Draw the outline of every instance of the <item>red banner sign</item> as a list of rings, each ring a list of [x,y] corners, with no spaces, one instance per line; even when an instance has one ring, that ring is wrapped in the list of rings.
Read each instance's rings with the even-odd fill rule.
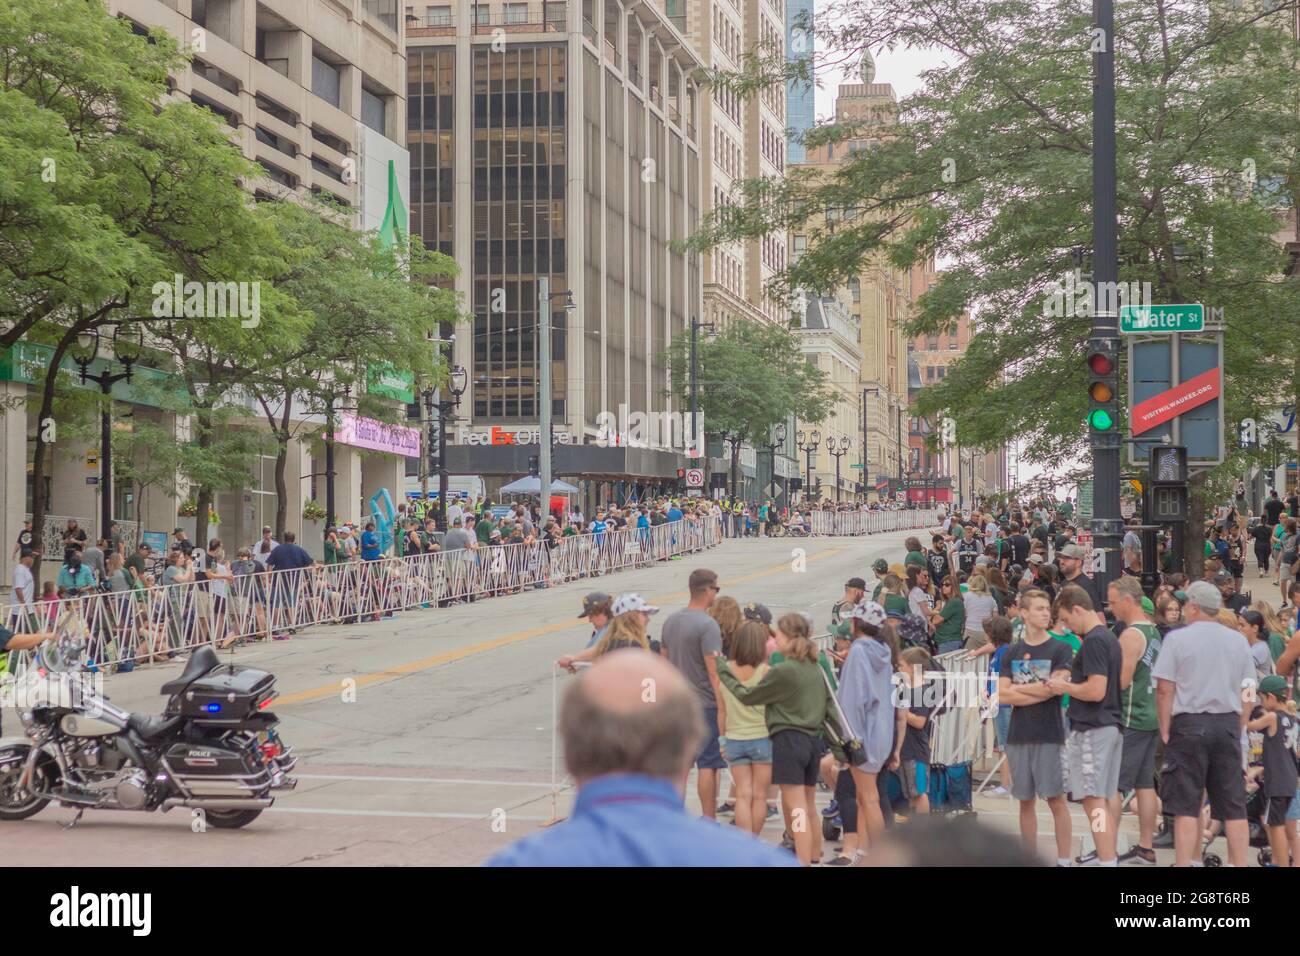
[[[1132,435],[1137,436],[1163,424],[1192,409],[1219,398],[1220,394],[1220,369],[1216,367],[1134,406],[1131,418]]]

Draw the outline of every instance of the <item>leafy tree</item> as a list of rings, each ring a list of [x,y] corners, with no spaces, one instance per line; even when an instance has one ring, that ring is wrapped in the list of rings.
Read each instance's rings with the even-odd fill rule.
[[[244,383],[263,411],[276,449],[277,535],[283,535],[287,514],[286,468],[289,442],[305,428],[302,412],[321,414],[345,386],[364,403],[360,409],[372,418],[393,417],[386,404],[364,397],[367,367],[388,362],[401,371],[413,371],[421,380],[442,381],[447,373],[434,341],[440,323],[455,323],[461,318],[455,293],[430,283],[454,275],[455,265],[446,255],[427,251],[415,237],[407,248],[350,230],[328,207],[311,209],[293,202],[263,204],[292,253],[285,271],[272,278],[275,289],[294,305],[304,323],[301,338],[287,342],[268,341],[266,358]]]
[[[114,322],[160,324],[150,309],[152,284],[183,274],[187,279],[234,278],[251,262],[256,269],[272,237],[255,221],[243,185],[254,171],[228,139],[228,130],[211,113],[184,102],[165,101],[167,74],[184,64],[175,40],[161,31],[138,37],[126,21],[110,15],[101,0],[12,0],[0,9],[0,157],[7,174],[0,188],[0,348],[24,338],[50,344],[55,350],[41,387],[39,421],[51,419],[57,394],[71,384],[61,364],[72,353],[78,334]],[[34,460],[34,533],[40,537],[46,508],[45,481],[49,449],[43,428],[37,430]]]
[[[788,329],[771,323],[737,320],[724,325],[714,338],[697,340],[698,381],[698,404],[705,434],[714,434],[730,445],[732,494],[736,492],[740,446],[746,442],[755,447],[769,442],[772,427],[793,417],[816,424],[824,420],[835,400],[824,372],[802,359],[796,338]],[[690,408],[690,355],[689,336],[676,337],[667,351],[671,394],[684,410]]]
[[[933,289],[919,299],[906,331],[913,335],[947,332],[964,311],[973,316],[974,339],[945,379],[924,389],[916,413],[953,416],[961,445],[989,449],[1019,439],[1027,460],[1051,464],[1083,453],[1086,380],[1083,358],[1091,311],[1053,308],[1061,283],[1074,267],[1073,252],[1092,242],[1090,22],[1088,7],[1064,0],[1017,0],[972,6],[952,0],[844,0],[819,15],[828,54],[840,60],[874,48],[903,46],[940,48],[952,65],[927,72],[922,90],[902,101],[897,118],[821,125],[806,137],[808,144],[863,142],[829,178],[794,170],[786,179],[745,182],[738,203],[709,220],[694,243],[706,246],[786,228],[809,233],[809,250],[778,279],[775,291],[832,289],[846,282],[869,256],[881,254],[903,269],[936,255],[952,261]],[[1295,0],[1208,4],[1194,0],[1118,0],[1116,7],[1117,138],[1120,281],[1149,284],[1153,302],[1199,302],[1225,311],[1228,422],[1300,391],[1300,284],[1286,277],[1286,253],[1277,240],[1295,206],[1300,119],[1296,83]],[[742,86],[785,79],[769,58],[754,57],[742,72],[720,80]],[[804,227],[828,206],[851,213],[833,230]],[[1187,537],[1190,566],[1199,568],[1199,526]],[[1197,494],[1193,514],[1205,505]]]

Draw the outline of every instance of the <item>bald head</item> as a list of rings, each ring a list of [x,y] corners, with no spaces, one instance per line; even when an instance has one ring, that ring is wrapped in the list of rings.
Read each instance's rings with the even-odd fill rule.
[[[681,673],[659,655],[629,648],[604,655],[574,683],[565,696],[560,713],[560,730],[564,743],[566,767],[579,783],[599,776],[616,773],[636,773],[679,781],[698,751],[705,732],[700,704]]]

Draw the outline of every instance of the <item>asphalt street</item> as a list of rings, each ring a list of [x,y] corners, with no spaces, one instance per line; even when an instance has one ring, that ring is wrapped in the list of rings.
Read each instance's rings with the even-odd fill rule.
[[[498,848],[569,812],[572,796],[553,737],[555,700],[570,678],[552,665],[557,657],[584,647],[590,630],[577,616],[582,595],[591,590],[640,593],[668,613],[686,604],[685,579],[694,567],[710,567],[720,575],[724,595],[767,603],[776,617],[789,610],[808,611],[824,622],[846,579],[867,573],[874,557],[900,560],[904,531],[864,538],[729,540],[715,550],[637,570],[444,609],[413,610],[374,624],[313,627],[289,641],[250,645],[224,655],[277,675],[282,735],[299,753],[297,790],[283,795],[257,820],[239,832],[199,828],[184,809],[165,814],[89,811],[69,830],[75,811],[51,806],[27,821],[3,825],[4,859],[11,865],[271,865],[475,865],[485,860]],[[129,710],[158,712],[165,702],[156,689],[177,674],[182,664],[172,661],[106,679],[112,702]],[[980,820],[1015,834],[1017,805],[1005,798],[978,797]],[[1045,856],[1052,856],[1050,815],[1040,812],[1040,837]],[[1087,824],[1075,807],[1076,846]],[[16,714],[4,713],[6,733],[17,731]],[[779,841],[780,821],[772,821],[764,836]],[[687,806],[699,812],[692,780]],[[1125,830],[1136,832],[1133,818],[1125,817]]]

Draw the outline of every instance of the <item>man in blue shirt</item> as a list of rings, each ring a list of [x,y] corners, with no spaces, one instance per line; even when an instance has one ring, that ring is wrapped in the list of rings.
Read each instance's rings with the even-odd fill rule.
[[[573,683],[565,697],[559,718],[567,769],[579,786],[572,816],[553,828],[529,836],[497,853],[487,865],[540,867],[575,866],[797,866],[797,858],[746,833],[703,820],[685,808],[680,787],[698,750],[704,730],[700,704],[683,676],[665,659],[634,648],[607,653]]]
[[[380,537],[375,531],[375,526],[373,522],[367,522],[361,538],[361,555],[363,560],[370,561],[378,560],[380,556]]]
[[[312,565],[315,561],[304,549],[297,545],[295,533],[287,530],[284,534],[284,542],[276,546],[267,557],[266,566],[273,572],[281,572],[271,575],[273,624],[275,612],[282,609],[291,619],[301,581],[301,570]],[[272,637],[283,640],[287,635],[277,633]]]

